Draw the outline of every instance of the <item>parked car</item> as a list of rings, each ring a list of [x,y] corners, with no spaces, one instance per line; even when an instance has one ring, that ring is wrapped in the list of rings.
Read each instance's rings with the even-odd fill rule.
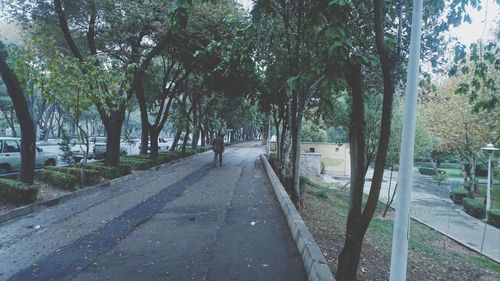
[[[85,154],[87,150],[87,147],[85,143],[74,143],[74,144],[70,149],[73,158],[77,163],[81,161],[81,159],[83,159]],[[94,151],[94,144],[93,142],[89,142],[89,154],[87,155],[87,159],[93,159],[95,158]]]
[[[105,137],[95,137],[93,140],[93,153],[96,159],[101,159],[105,158],[106,152],[107,138]],[[128,154],[128,148],[124,144],[120,142],[120,153],[122,156]]]
[[[161,137],[159,137],[158,140],[158,151],[168,151],[168,150],[172,144],[173,140],[172,139],[168,139]],[[149,140],[148,145],[148,151],[151,150],[151,143]],[[140,150],[140,146],[139,144],[139,148]],[[140,141],[139,142],[140,144]]]
[[[14,172],[19,170],[21,164],[20,147],[20,138],[0,137],[0,174],[4,174]],[[44,151],[41,147],[36,147],[35,168],[40,168],[44,166],[55,166],[57,163],[57,154]]]

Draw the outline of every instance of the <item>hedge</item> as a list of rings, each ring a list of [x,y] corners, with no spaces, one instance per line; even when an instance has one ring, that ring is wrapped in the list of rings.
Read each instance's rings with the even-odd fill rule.
[[[92,169],[85,166],[84,171],[84,185],[93,185],[98,183],[101,177],[101,173],[96,169]],[[81,178],[81,168],[71,167],[45,167],[45,169],[53,170],[73,175],[79,179]]]
[[[79,182],[79,178],[71,174],[48,169],[42,169],[39,173],[40,180],[47,183],[56,188],[64,190],[75,190],[75,185]]]
[[[131,166],[132,170],[144,170],[153,167],[155,164],[153,160],[151,159],[129,158],[131,157],[123,157],[119,160],[123,163]]]
[[[422,167],[418,168],[418,169],[420,173],[420,174],[425,175],[435,175],[436,173],[433,168]],[[438,170],[438,173],[443,174],[447,173],[443,170]]]
[[[500,210],[498,209],[493,209],[488,211],[488,224],[489,224],[498,228],[500,228]]]
[[[9,179],[0,179],[0,199],[6,203],[19,204],[26,204],[34,202],[36,199],[39,191],[39,187],[35,185],[30,185],[17,181]]]
[[[465,212],[474,217],[479,219],[483,219],[485,216],[485,206],[478,201],[471,198],[464,198],[463,201],[464,208]]]
[[[469,194],[469,192],[464,188],[456,188],[458,189],[454,189],[452,193],[452,199],[454,203],[461,204],[463,203],[463,199],[467,197]]]
[[[108,179],[112,179],[123,176],[124,175],[130,174],[132,169],[130,165],[126,164],[120,164],[118,168],[104,165],[103,163],[91,163],[87,164],[86,163],[86,168],[99,171],[104,178]]]
[[[163,163],[167,163],[169,162],[180,158],[180,156],[178,153],[174,152],[163,152],[158,155],[158,161],[163,164]]]

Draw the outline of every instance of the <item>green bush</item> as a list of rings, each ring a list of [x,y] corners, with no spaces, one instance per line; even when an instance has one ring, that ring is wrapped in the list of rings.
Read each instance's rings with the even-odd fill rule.
[[[158,155],[158,162],[164,164],[162,163],[167,163],[174,160],[178,159],[180,155],[178,153],[172,152],[163,152]]]
[[[132,170],[144,170],[153,167],[155,164],[153,160],[151,159],[144,159],[136,158],[122,157],[120,161],[124,164],[130,165]]]
[[[431,176],[436,174],[436,173],[433,168],[422,167],[418,168],[420,174],[425,175],[431,175]],[[441,174],[445,174],[446,172],[442,170],[438,170],[438,173]]]
[[[90,167],[85,166],[84,171],[84,185],[93,185],[98,183],[101,177],[101,173],[96,169],[88,168]],[[72,167],[45,167],[45,169],[54,170],[60,172],[71,174],[79,179],[81,178],[81,170],[80,168]]]
[[[465,212],[474,217],[479,219],[483,219],[485,216],[485,206],[478,201],[471,198],[464,198],[463,201],[464,208]]]
[[[493,209],[488,211],[488,224],[489,224],[498,228],[500,228],[500,210],[498,209]]]
[[[454,203],[461,204],[463,203],[463,199],[467,197],[469,194],[469,192],[464,188],[457,188],[459,189],[454,189],[452,193],[452,199]]]
[[[43,169],[39,171],[40,180],[51,185],[52,187],[64,190],[75,190],[75,185],[79,182],[79,178],[71,174],[61,172],[54,170],[47,169]]]
[[[36,199],[39,191],[39,187],[35,185],[29,185],[24,183],[9,179],[0,179],[0,199],[6,203],[19,204],[26,204],[34,202]]]
[[[185,156],[189,156],[193,155],[197,153],[197,151],[193,149],[186,149],[184,153],[182,154]]]
[[[121,176],[126,175],[131,173],[131,166],[127,164],[120,164],[118,168],[104,165],[103,163],[90,163],[86,165],[86,168],[99,171],[104,178],[108,179],[112,179],[117,178]]]

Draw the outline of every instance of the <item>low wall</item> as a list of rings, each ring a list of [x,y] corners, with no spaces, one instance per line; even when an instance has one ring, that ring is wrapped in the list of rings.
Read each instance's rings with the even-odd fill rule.
[[[349,145],[346,143],[337,144],[339,143],[325,143],[305,142],[301,142],[301,151],[305,153],[316,153],[321,154],[321,162],[323,162],[325,169],[325,173],[330,174],[337,174],[348,175],[350,172],[350,154]],[[276,151],[276,142],[271,142],[270,146],[272,151]]]
[[[321,159],[322,155],[318,153],[301,153],[300,158],[300,167],[301,173],[307,175],[305,176],[313,177],[321,174],[321,164],[322,160]]]
[[[335,281],[334,277],[320,249],[306,225],[290,199],[287,193],[264,155],[261,154],[260,157],[265,167],[268,176],[287,221],[289,227],[294,240],[301,255],[308,278],[309,281]]]

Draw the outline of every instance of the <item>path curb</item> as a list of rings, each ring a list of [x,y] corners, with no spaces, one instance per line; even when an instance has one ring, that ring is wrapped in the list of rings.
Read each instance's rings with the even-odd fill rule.
[[[266,158],[262,153],[260,157],[265,167],[269,179],[272,185],[278,200],[287,220],[288,225],[298,249],[301,255],[308,278],[309,281],[335,281],[334,277],[321,251],[300,215],[291,201],[283,186],[276,175]]]
[[[120,177],[92,186],[86,187],[50,200],[34,203],[13,209],[0,214],[0,225],[39,211],[59,204],[67,201],[73,198],[91,193],[103,188],[108,187],[139,176],[142,174],[155,171],[165,166],[172,165],[190,158],[196,155],[202,154],[208,152],[206,151],[185,157],[173,160],[169,162],[143,170]]]

